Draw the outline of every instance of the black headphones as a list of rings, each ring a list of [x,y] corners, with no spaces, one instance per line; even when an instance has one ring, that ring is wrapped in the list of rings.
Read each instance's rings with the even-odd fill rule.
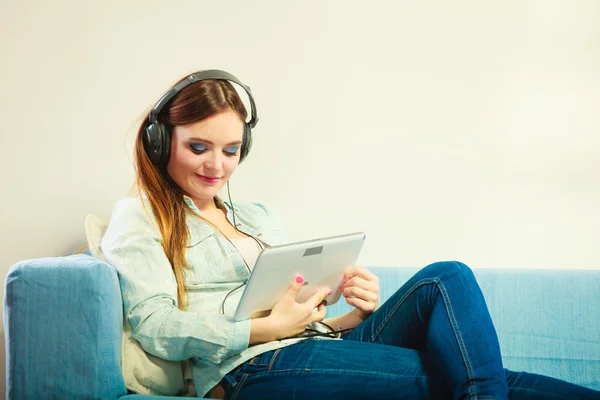
[[[171,133],[167,127],[158,118],[158,116],[164,106],[176,95],[183,89],[193,83],[204,80],[226,80],[237,84],[243,88],[248,95],[251,107],[251,117],[250,121],[244,123],[244,127],[242,143],[240,151],[240,162],[244,160],[248,154],[252,144],[251,129],[254,128],[258,121],[255,103],[251,91],[250,87],[243,84],[234,76],[227,72],[219,70],[206,70],[189,76],[166,93],[160,99],[152,109],[149,114],[149,123],[145,131],[143,138],[143,142],[144,148],[151,162],[162,170],[166,170],[170,155],[171,137]]]

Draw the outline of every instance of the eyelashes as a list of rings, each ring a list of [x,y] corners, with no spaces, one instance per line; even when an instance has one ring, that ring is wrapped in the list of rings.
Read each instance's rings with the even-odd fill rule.
[[[206,146],[202,144],[193,144],[191,143],[189,144],[191,151],[197,154],[200,154],[207,150]]]
[[[199,143],[190,143],[189,146],[192,152],[196,154],[202,154],[207,151],[207,147],[203,144]],[[232,157],[236,156],[238,148],[239,147],[235,146],[223,150],[223,153],[228,157]]]

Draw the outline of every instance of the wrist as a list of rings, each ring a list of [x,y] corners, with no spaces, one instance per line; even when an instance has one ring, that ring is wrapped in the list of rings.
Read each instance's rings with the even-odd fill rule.
[[[267,327],[267,328],[270,333],[270,335],[271,341],[275,340],[279,340],[283,338],[284,336],[282,333],[281,325],[279,321],[271,315],[268,316],[264,318],[264,323]]]
[[[257,318],[251,319],[251,330],[250,345],[265,343],[279,339],[278,329],[272,318],[270,316],[268,317]]]
[[[358,321],[358,323],[360,323],[364,321],[368,316],[366,315],[360,310],[356,308],[355,309],[351,311],[355,314],[354,315]]]

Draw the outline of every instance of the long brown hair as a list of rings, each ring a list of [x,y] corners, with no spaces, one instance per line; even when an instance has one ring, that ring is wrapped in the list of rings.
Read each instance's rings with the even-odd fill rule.
[[[162,171],[150,161],[143,144],[143,136],[148,123],[148,114],[139,129],[135,140],[134,153],[134,161],[136,173],[136,188],[140,197],[145,194],[149,203],[162,238],[162,245],[176,278],[178,307],[183,310],[187,310],[187,286],[185,282],[184,270],[186,267],[185,254],[189,233],[185,217],[193,212],[184,201],[184,191],[170,179],[166,171]],[[229,109],[233,110],[245,121],[247,113],[243,103],[234,88],[228,81],[220,80],[204,80],[189,85],[176,95],[161,111],[159,115],[160,121],[167,126],[170,133],[175,126],[193,123]],[[187,76],[176,82],[173,86],[184,80]]]

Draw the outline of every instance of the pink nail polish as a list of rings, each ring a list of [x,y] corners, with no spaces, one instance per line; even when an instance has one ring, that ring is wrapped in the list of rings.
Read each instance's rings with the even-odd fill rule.
[[[304,280],[302,276],[297,276],[296,278],[296,282],[299,283],[303,283]]]
[[[331,295],[332,293],[331,289],[330,291],[329,289],[328,295]]]

